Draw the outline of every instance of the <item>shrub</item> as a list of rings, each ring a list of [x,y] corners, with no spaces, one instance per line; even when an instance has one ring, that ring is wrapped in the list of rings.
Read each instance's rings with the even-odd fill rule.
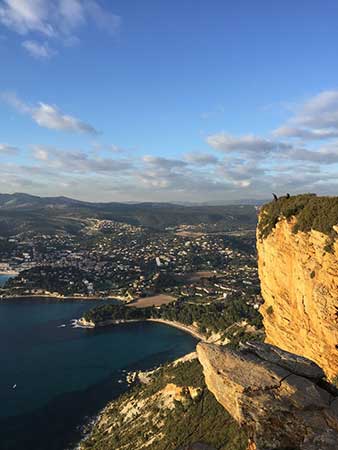
[[[312,230],[316,230],[328,235],[330,238],[335,238],[337,234],[333,231],[333,226],[338,224],[338,197],[318,197],[314,194],[304,194],[288,198],[283,196],[277,200],[264,205],[261,210],[260,221],[258,226],[260,237],[265,238],[271,233],[280,219],[284,219],[288,220],[294,216],[297,220],[293,228],[293,232],[297,233],[299,231],[307,232]]]
[[[272,315],[273,313],[273,308],[271,304],[266,310],[266,311],[268,315]]]
[[[338,388],[338,374],[333,378],[332,383],[333,384]]]

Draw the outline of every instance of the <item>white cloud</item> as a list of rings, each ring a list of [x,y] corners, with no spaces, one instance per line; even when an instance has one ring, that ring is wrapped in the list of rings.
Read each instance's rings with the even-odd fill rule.
[[[300,128],[288,126],[283,126],[273,131],[273,135],[279,137],[292,137],[299,138],[305,140],[320,140],[338,137],[338,130],[314,129],[310,129]]]
[[[187,162],[177,159],[171,159],[149,155],[145,155],[142,160],[149,165],[150,165],[159,170],[170,170],[174,168],[181,168],[186,166]]]
[[[92,0],[57,0],[53,1],[47,0],[0,0],[0,24],[17,33],[24,36],[34,34],[35,49],[32,45],[29,46],[30,52],[35,58],[37,55],[37,46],[47,47],[46,42],[41,43],[36,41],[39,34],[45,39],[53,40],[54,45],[59,41],[65,45],[69,45],[79,40],[77,35],[81,27],[93,23],[97,28],[106,32],[112,35],[116,34],[119,30],[121,22],[121,18],[101,6],[99,2]],[[48,56],[53,56],[56,52],[49,48]],[[40,47],[40,58],[43,51]],[[30,38],[27,42],[33,42]]]
[[[36,159],[42,161],[47,161],[49,158],[49,152],[45,147],[39,146],[34,146],[33,154]]]
[[[39,126],[51,129],[65,131],[86,133],[93,134],[98,134],[94,127],[72,116],[63,114],[56,106],[53,106],[40,102],[38,107],[34,109],[32,113],[32,117]]]
[[[47,59],[53,56],[57,53],[55,50],[51,49],[48,43],[39,43],[35,41],[29,40],[22,42],[22,45],[27,51],[30,55],[38,59]]]
[[[117,145],[112,144],[108,146],[107,145],[107,150],[115,154],[117,154],[129,152],[129,150],[121,147]]]
[[[305,162],[316,163],[317,169],[318,171],[318,164],[321,164],[322,166],[327,165],[338,164],[338,142],[329,144],[329,146],[324,146],[314,149],[298,148],[294,148],[288,152],[287,152],[282,156],[286,159],[290,159]]]
[[[338,128],[338,91],[333,90],[331,91],[324,91],[310,99],[309,101],[305,102],[300,111],[292,121],[300,125],[312,127],[318,129],[334,127],[332,128]]]
[[[120,147],[103,145],[95,139],[88,152],[73,149],[65,150],[36,145],[33,149],[34,159],[30,166],[17,165],[13,156],[2,159],[0,186],[9,183],[19,189],[19,185],[31,191],[41,189],[48,194],[52,188],[63,195],[75,195],[94,200],[112,199],[116,200],[183,201],[222,201],[226,199],[255,198],[267,199],[271,192],[294,194],[309,191],[316,191],[322,194],[335,194],[338,184],[338,139],[323,143],[322,139],[333,138],[338,128],[324,128],[299,125],[290,121],[273,133],[287,139],[292,135],[304,141],[292,141],[249,134],[235,136],[225,133],[219,133],[208,137],[207,143],[224,154],[217,154],[213,151],[183,153],[176,157],[165,157],[158,154],[137,156]],[[31,116],[34,121],[44,127],[71,131],[92,132],[93,127],[65,114],[54,106],[42,103],[32,107],[12,94],[4,94],[3,98],[21,113]],[[306,102],[306,108],[301,108],[292,120],[296,120],[305,109],[312,114],[319,109],[328,108],[328,98],[333,99],[331,94],[320,101]],[[0,154],[15,155],[16,149],[3,143],[0,147]],[[33,176],[35,186],[28,184]]]
[[[74,117],[63,113],[55,106],[40,102],[37,106],[30,106],[17,97],[15,93],[1,93],[1,98],[11,106],[21,113],[29,115],[40,127],[61,131],[85,133],[95,135],[99,133],[93,126]]]
[[[190,152],[190,153],[185,154],[185,160],[190,163],[202,166],[210,165],[214,165],[218,163],[218,160],[214,155],[207,153]]]
[[[9,156],[18,154],[19,153],[19,149],[16,147],[7,144],[1,143],[0,144],[0,156],[3,155],[9,155]]]
[[[240,188],[244,188],[248,187],[259,178],[263,178],[265,174],[265,170],[260,167],[258,162],[252,159],[247,161],[242,159],[236,158],[231,158],[229,157],[224,159],[223,164],[217,169],[227,181],[235,186]]]
[[[308,140],[321,140],[338,137],[338,90],[332,90],[328,91],[324,91],[298,106],[294,115],[287,123],[273,132],[275,136],[293,137]]]
[[[7,27],[23,35],[25,35],[32,31],[41,33],[46,36],[50,37],[55,35],[55,31],[51,23],[49,22],[50,8],[48,4],[48,0],[4,0],[0,5],[0,22]]]
[[[222,132],[217,134],[211,135],[207,137],[207,142],[211,147],[224,152],[235,152],[255,155],[257,157],[261,156],[265,157],[269,152],[287,149],[291,146],[289,144],[277,142],[253,135],[246,135],[238,137]]]
[[[126,159],[114,159],[110,158],[90,157],[88,154],[81,151],[73,150],[62,150],[51,147],[41,146],[33,146],[33,154],[36,160],[44,164],[49,170],[56,169],[65,173],[87,173],[100,174],[121,173],[128,172],[133,166],[133,162]]]

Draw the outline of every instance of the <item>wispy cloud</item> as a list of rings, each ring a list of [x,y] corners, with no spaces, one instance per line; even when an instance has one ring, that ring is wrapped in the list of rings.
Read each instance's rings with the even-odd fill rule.
[[[55,50],[51,49],[48,43],[47,42],[41,43],[35,42],[37,41],[27,40],[22,43],[22,45],[31,55],[32,56],[38,59],[48,59],[53,56],[57,53]]]
[[[156,169],[161,170],[170,170],[174,168],[181,168],[187,166],[187,162],[184,161],[179,159],[171,159],[163,157],[148,155],[143,156],[143,160],[147,165],[151,166]]]
[[[290,120],[279,128],[279,132],[271,132],[261,136],[250,134],[236,135],[226,132],[215,133],[206,138],[206,145],[203,151],[186,152],[170,157],[157,154],[142,154],[129,152],[120,147],[103,145],[96,139],[89,145],[89,149],[62,149],[41,145],[33,147],[30,163],[23,164],[24,157],[15,159],[16,148],[6,144],[0,144],[0,154],[8,155],[2,159],[0,186],[11,186],[18,191],[20,185],[32,192],[43,189],[45,193],[66,195],[95,200],[107,200],[202,201],[212,200],[222,202],[227,198],[235,199],[246,198],[267,198],[271,192],[279,193],[313,191],[325,194],[334,194],[338,187],[338,137],[333,138],[337,130],[334,125],[334,94],[317,96],[290,112]],[[3,96],[16,110],[31,117],[38,125],[49,128],[83,132],[95,134],[92,126],[62,112],[56,107],[42,103],[31,107],[16,96],[7,94]],[[319,123],[314,121],[319,111],[330,113],[324,123],[322,116]],[[28,183],[33,174],[35,186]],[[304,126],[300,123],[313,124]]]
[[[213,155],[209,153],[190,152],[184,155],[184,158],[188,163],[197,165],[201,166],[214,165],[218,163],[218,158]]]
[[[288,122],[273,132],[274,136],[280,136],[294,138],[299,138],[305,140],[320,140],[338,137],[338,90],[331,90],[322,92],[296,107],[296,112],[288,121]]]
[[[119,159],[95,157],[91,157],[85,152],[78,150],[64,150],[43,146],[33,146],[33,154],[36,159],[41,162],[50,169],[56,169],[66,173],[89,173],[98,174],[123,173],[130,170],[133,166],[133,162],[126,159]]]
[[[56,106],[41,102],[36,106],[30,106],[23,101],[14,93],[5,92],[1,94],[1,99],[7,103],[19,112],[30,116],[33,121],[41,127],[61,131],[82,133],[86,133],[94,135],[98,135],[98,131],[93,126],[70,115],[65,114]]]
[[[17,33],[23,36],[35,35],[35,40],[27,40],[24,42],[34,42],[34,46],[31,45],[22,45],[32,56],[36,57],[39,52],[38,46],[45,48],[45,54],[49,48],[48,57],[53,56],[57,52],[49,47],[49,43],[46,43],[46,39],[50,40],[55,45],[58,41],[66,45],[79,40],[78,33],[83,26],[92,23],[99,29],[114,36],[119,30],[121,22],[121,18],[101,6],[99,2],[92,0],[57,0],[53,1],[47,0],[2,0],[0,3],[0,24]],[[39,35],[45,40],[41,42],[36,40]],[[40,48],[40,57],[46,57],[45,55],[41,56],[44,51]]]
[[[19,153],[19,149],[18,148],[7,144],[1,143],[0,144],[0,156],[3,155],[11,155],[9,156],[15,155]]]
[[[288,126],[283,126],[273,131],[273,135],[279,137],[286,137],[297,138],[305,140],[321,140],[330,138],[334,138],[338,137],[338,130],[316,129],[307,129]]]
[[[290,147],[290,145],[286,143],[278,142],[268,139],[252,135],[246,135],[237,137],[224,132],[207,136],[207,143],[215,149],[225,152],[237,152],[249,154],[254,154],[256,157],[263,156],[271,152],[285,149]]]

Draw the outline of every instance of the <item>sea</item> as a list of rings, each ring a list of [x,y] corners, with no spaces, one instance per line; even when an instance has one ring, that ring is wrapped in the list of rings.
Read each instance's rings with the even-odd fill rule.
[[[11,277],[13,276],[9,275],[0,274],[0,287],[2,287],[8,279],[13,278]]]
[[[13,300],[0,300],[0,450],[63,450],[75,448],[83,435],[84,429],[107,403],[127,390],[126,375],[128,371],[151,369],[163,363],[174,360],[194,350],[197,341],[192,336],[180,330],[166,325],[148,322],[138,322],[97,329],[74,328],[73,320],[82,316],[85,311],[97,305],[97,301],[80,300],[64,301],[49,299],[17,299]]]

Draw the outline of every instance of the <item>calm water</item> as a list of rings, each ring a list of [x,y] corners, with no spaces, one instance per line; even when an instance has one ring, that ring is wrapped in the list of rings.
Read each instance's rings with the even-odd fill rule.
[[[96,330],[72,328],[70,320],[81,316],[84,311],[94,306],[98,302],[80,301],[59,302],[52,300],[20,300],[16,301],[0,301],[0,450],[63,450],[70,447],[72,443],[77,442],[80,436],[79,427],[90,417],[97,413],[107,402],[127,389],[123,370],[148,369],[166,361],[172,360],[193,350],[196,343],[195,339],[182,331],[164,325],[147,322],[128,324]]]
[[[2,287],[9,278],[12,278],[12,276],[4,275],[0,274],[0,287]]]

